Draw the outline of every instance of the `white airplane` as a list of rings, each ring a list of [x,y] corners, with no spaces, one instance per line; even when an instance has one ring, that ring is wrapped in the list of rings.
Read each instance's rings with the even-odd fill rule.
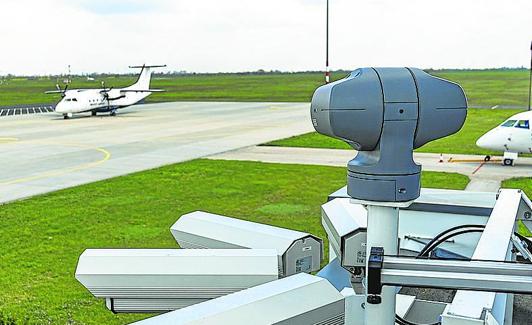
[[[532,115],[532,111],[526,111],[512,116],[500,125],[497,127],[489,131],[478,139],[476,143],[478,147],[491,150],[504,152],[503,161],[503,165],[507,166],[511,166],[518,157],[518,153],[532,153],[532,133],[531,129]],[[486,155],[485,160],[489,161],[491,157]]]
[[[78,89],[68,90],[68,84],[63,90],[56,84],[57,90],[44,92],[48,94],[60,94],[64,98],[55,106],[55,112],[62,114],[66,120],[77,113],[91,112],[92,116],[96,116],[98,112],[110,112],[110,116],[115,116],[118,109],[127,107],[136,104],[154,92],[161,92],[165,90],[157,89],[149,89],[150,84],[152,68],[161,67],[165,67],[165,65],[153,65],[151,66],[144,65],[140,66],[130,66],[130,68],[141,68],[138,80],[132,85],[128,87],[118,89],[106,88],[102,81],[102,89]]]

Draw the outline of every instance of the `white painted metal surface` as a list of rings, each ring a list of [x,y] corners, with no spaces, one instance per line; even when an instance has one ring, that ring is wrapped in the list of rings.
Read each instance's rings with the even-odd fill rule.
[[[344,298],[327,280],[307,274],[301,273],[206,302],[134,323],[140,325],[199,325],[218,325],[222,324],[241,325],[251,324],[256,325],[286,324],[296,325],[321,324],[344,324]]]
[[[472,258],[483,260],[496,260],[503,261],[510,258],[511,240],[514,231],[522,194],[519,190],[501,190],[493,211],[479,241]],[[485,311],[492,312],[497,297],[496,293],[463,291],[461,290],[456,293],[452,303],[443,317],[443,324],[457,324],[455,318],[461,319],[480,320],[485,317]],[[504,322],[504,320],[499,319],[500,324]]]
[[[319,270],[323,254],[322,240],[308,233],[232,218],[201,211],[196,211],[182,216],[171,226],[171,233],[182,248],[200,248],[223,249],[241,248],[264,249],[275,249],[279,257],[280,276],[290,275],[301,272],[313,272]]]
[[[388,207],[372,205],[368,205],[368,216],[367,249],[366,254],[369,258],[372,247],[382,247],[384,250],[384,254],[391,255],[398,255],[398,242],[399,208],[393,207]],[[374,304],[366,303],[365,314],[366,324],[395,324],[396,288],[391,286],[382,287],[381,299],[383,301],[379,304]],[[366,275],[368,273],[366,268]]]
[[[363,294],[356,294],[353,288],[345,288],[340,292],[345,298],[345,325],[365,325],[365,318],[363,317],[365,309],[364,309],[366,302],[366,296]],[[396,311],[397,315],[404,317],[409,311],[413,304],[415,300],[415,296],[396,294]]]
[[[337,198],[322,205],[322,224],[327,234],[332,251],[330,249],[329,253],[339,257],[342,263],[342,242],[357,231],[366,233],[367,224],[367,211],[361,204],[354,204],[350,202],[350,199],[344,198]],[[365,247],[356,247],[361,250],[365,253]],[[353,250],[350,254],[355,254]]]
[[[478,207],[493,208],[496,202],[496,193],[490,192],[466,192],[459,190],[440,189],[422,188],[419,198],[414,201],[417,203],[435,204],[444,205],[451,205],[469,207]]]
[[[95,296],[108,299],[107,306],[115,312],[156,312],[172,310],[272,281],[278,279],[278,262],[276,250],[251,250],[247,249],[213,250],[147,249],[89,249],[80,256],[76,272],[76,279],[80,282]]]
[[[383,285],[401,285],[415,287],[427,287],[453,289],[474,290],[477,298],[496,294],[484,295],[482,291],[513,292],[532,293],[532,266],[528,264],[510,264],[503,262],[471,261],[436,259],[420,259],[400,257],[392,257],[386,256],[381,277]],[[475,304],[480,304],[481,300],[475,300]],[[465,300],[461,302],[473,300]]]

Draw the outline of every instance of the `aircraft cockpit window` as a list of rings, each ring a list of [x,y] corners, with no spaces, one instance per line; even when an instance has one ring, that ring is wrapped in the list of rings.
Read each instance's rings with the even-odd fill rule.
[[[503,127],[510,127],[514,126],[514,124],[518,121],[514,120],[509,120],[500,125]]]
[[[72,100],[70,98],[66,98],[65,101],[68,102]]]
[[[72,101],[76,101],[77,103],[77,99],[76,98],[72,98]]]
[[[529,124],[529,120],[519,120],[515,126],[517,128],[529,129],[530,128]]]

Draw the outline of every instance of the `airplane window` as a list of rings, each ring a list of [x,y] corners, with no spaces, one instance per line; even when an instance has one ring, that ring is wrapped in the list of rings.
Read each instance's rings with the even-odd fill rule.
[[[514,126],[514,124],[518,121],[514,120],[509,120],[500,125],[503,127],[510,127]]]
[[[72,99],[68,98],[64,100],[67,102],[72,101],[70,100]]]
[[[529,129],[529,120],[519,120],[517,124],[514,126],[518,128]]]
[[[72,101],[76,101],[77,103],[77,99],[75,98],[73,98]]]

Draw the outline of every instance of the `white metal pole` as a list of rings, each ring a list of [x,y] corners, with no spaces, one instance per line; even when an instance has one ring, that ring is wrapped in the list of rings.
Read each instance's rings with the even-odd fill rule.
[[[398,231],[399,207],[388,207],[384,206],[368,205],[367,208],[368,212],[367,231],[367,248],[366,252],[367,260],[369,259],[371,247],[384,247],[384,255],[396,255],[398,251]],[[396,287],[384,286],[381,293],[382,302],[379,304],[373,304],[365,303],[365,310],[366,324],[392,325],[395,324]]]

